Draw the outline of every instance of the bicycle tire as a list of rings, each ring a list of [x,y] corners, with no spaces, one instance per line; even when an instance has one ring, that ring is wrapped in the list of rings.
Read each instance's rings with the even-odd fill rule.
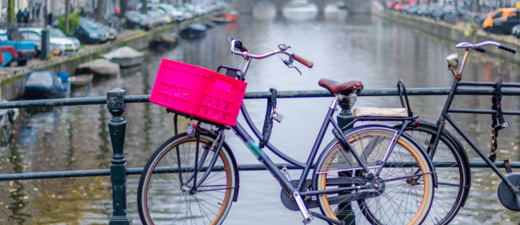
[[[322,213],[329,218],[342,221],[346,224],[419,224],[427,217],[434,195],[434,172],[428,161],[428,156],[412,138],[403,133],[389,156],[388,162],[407,162],[393,167],[384,167],[378,179],[386,180],[383,191],[379,193],[369,190],[359,190],[348,193],[340,193],[353,196],[365,193],[369,196],[356,201],[342,202],[333,205],[329,204],[329,198],[334,198],[336,194],[322,194],[317,196]],[[356,151],[367,164],[371,172],[375,174],[381,159],[389,152],[390,143],[397,130],[390,127],[369,125],[354,128],[348,131],[345,135]],[[317,190],[323,190],[329,187],[338,188],[337,184],[327,184],[327,178],[340,177],[340,173],[360,177],[364,175],[361,168],[353,160],[345,160],[352,154],[345,151],[339,142],[335,139],[323,152],[317,164],[315,175],[315,186]],[[422,174],[416,179],[408,179],[414,168],[419,168]],[[406,204],[395,203],[401,200],[412,200]],[[402,166],[409,162],[410,168]],[[402,173],[403,178],[399,178],[398,173]],[[411,207],[406,209],[403,207]]]
[[[158,224],[174,224],[180,221],[186,221],[190,224],[221,224],[230,210],[238,184],[238,179],[230,150],[224,145],[219,154],[215,166],[216,171],[212,171],[202,185],[193,194],[190,190],[190,184],[182,185],[178,173],[172,172],[177,175],[167,177],[169,168],[177,169],[179,161],[182,168],[194,168],[196,138],[183,133],[171,138],[161,145],[152,155],[145,166],[139,182],[138,191],[138,210],[142,223],[147,225]],[[203,158],[201,152],[207,151],[207,157],[202,166],[208,166],[213,150],[208,150],[214,141],[213,137],[201,134],[199,146],[199,158]],[[184,183],[192,173],[188,171],[180,173]],[[203,177],[203,170],[197,173],[197,178]],[[163,170],[167,168],[166,172],[158,173],[152,172]]]
[[[438,184],[430,213],[423,223],[426,224],[437,224],[441,225],[448,224],[454,219],[458,212],[463,206],[468,196],[471,184],[471,175],[470,168],[468,164],[468,159],[462,146],[457,140],[453,134],[445,129],[440,137],[438,145],[433,158],[431,158],[434,164],[437,176]],[[418,126],[405,128],[405,132],[415,139],[427,149],[432,136],[437,133],[438,129],[436,124],[426,121],[421,120]],[[440,163],[455,160],[456,164],[450,167],[437,167]]]

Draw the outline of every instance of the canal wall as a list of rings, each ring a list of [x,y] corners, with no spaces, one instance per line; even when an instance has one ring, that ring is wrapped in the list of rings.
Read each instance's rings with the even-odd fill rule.
[[[411,28],[432,36],[452,42],[454,44],[463,41],[467,41],[473,43],[488,40],[494,40],[506,45],[520,49],[520,39],[510,35],[498,35],[487,33],[477,27],[476,32],[471,33],[468,28],[469,24],[464,25],[462,24],[455,25],[449,24],[443,21],[438,21],[428,18],[415,16],[411,16],[389,11],[382,11],[377,14],[373,14],[389,21],[394,22]],[[494,47],[486,47],[486,54],[510,60],[515,62],[520,63],[520,54],[512,54]]]
[[[25,78],[30,71],[44,70],[53,71],[57,73],[64,71],[73,74],[79,64],[91,61],[110,51],[123,46],[128,46],[140,50],[148,47],[150,41],[158,34],[177,32],[182,28],[194,23],[206,21],[210,15],[199,17],[188,21],[184,21],[180,23],[163,26],[150,31],[138,30],[131,32],[119,34],[117,39],[109,44],[105,44],[80,50],[77,54],[69,56],[64,56],[56,57],[27,66],[10,70],[0,70],[0,97],[8,101],[16,99],[24,95]]]

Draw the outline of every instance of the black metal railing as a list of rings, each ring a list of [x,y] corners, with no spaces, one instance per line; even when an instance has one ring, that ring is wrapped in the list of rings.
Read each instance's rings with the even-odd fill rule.
[[[113,154],[110,169],[63,171],[20,173],[0,174],[0,181],[61,178],[101,176],[110,176],[112,184],[113,212],[109,224],[131,224],[132,218],[127,214],[126,205],[126,179],[127,175],[136,175],[141,174],[143,168],[127,168],[123,145],[125,140],[126,122],[122,117],[127,103],[144,103],[149,102],[150,95],[125,95],[125,90],[117,88],[107,92],[107,97],[95,97],[75,98],[44,100],[26,100],[20,101],[0,102],[0,109],[15,108],[27,108],[93,105],[107,104],[108,111],[112,114],[112,118],[108,124],[111,138]],[[279,91],[277,97],[280,98],[300,98],[333,97],[328,91],[322,90],[312,90],[308,91]],[[407,88],[407,95],[448,95],[450,88]],[[391,89],[367,89],[360,92],[357,96],[398,96],[398,90],[393,88]],[[492,95],[496,92],[494,88],[458,88],[456,93],[459,95]],[[271,96],[271,92],[249,92],[245,94],[245,99],[256,99],[267,98]],[[248,164],[244,165],[238,165],[238,169],[243,171],[260,170],[265,170],[264,166],[260,164]],[[509,88],[501,90],[503,95],[520,95],[520,88]],[[470,167],[489,167],[486,163],[482,161],[470,161]],[[435,162],[437,167],[452,166],[454,162]],[[290,169],[299,169],[299,167],[285,164],[278,164],[279,169],[286,165]],[[520,168],[520,162],[510,162],[512,168]],[[499,167],[504,167],[503,161],[494,163]],[[348,107],[348,104],[341,104],[342,107]],[[489,113],[489,110],[480,113]]]

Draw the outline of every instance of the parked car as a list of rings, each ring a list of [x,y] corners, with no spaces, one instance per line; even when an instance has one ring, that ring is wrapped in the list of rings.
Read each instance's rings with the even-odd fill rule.
[[[184,20],[184,13],[181,11],[170,5],[162,3],[161,4],[153,3],[148,3],[147,5],[148,9],[157,11],[161,11],[167,14],[172,20],[176,21],[180,21]],[[142,7],[142,3],[138,3],[136,6],[137,11],[140,11]]]
[[[112,40],[113,40],[117,39],[117,35],[118,33],[116,29],[108,26],[104,24],[100,23],[96,21],[96,22],[98,25],[99,26],[103,29],[109,33],[109,38],[107,39]]]
[[[157,20],[158,25],[160,26],[168,24],[172,22],[171,18],[168,16],[160,13],[160,12],[152,10],[147,10],[147,11],[146,15],[149,17],[154,19]]]
[[[130,11],[126,13],[126,27],[132,29],[140,29],[149,30],[153,28],[154,26],[154,21],[151,20],[147,17],[138,12],[134,11]]]
[[[8,30],[1,30],[2,34],[0,40],[0,47],[4,47],[6,49],[10,49],[15,51],[17,53],[12,55],[11,61],[17,61],[19,66],[25,66],[29,60],[35,58],[37,53],[35,44],[33,42],[29,41],[23,39],[23,35],[15,28],[11,28]],[[4,65],[9,63],[4,63]]]
[[[442,6],[438,5],[431,5],[426,9],[424,9],[417,13],[420,15],[426,17],[432,17],[431,14],[436,11],[441,10],[442,10]]]
[[[516,8],[501,8],[490,14],[484,21],[482,25],[484,31],[500,34],[511,34],[512,28],[516,25],[520,23],[520,19],[519,17],[520,13],[520,9]]]
[[[511,33],[512,35],[518,37],[516,38],[520,38],[520,24],[515,26],[514,26],[511,31]]]
[[[27,40],[28,37],[22,33],[21,33],[25,40],[32,42],[35,46],[35,49],[36,53],[35,57],[37,57],[40,55],[41,51],[41,36],[39,40],[40,41],[31,40]],[[49,53],[56,55],[60,55],[62,52],[59,45],[49,42]],[[0,41],[4,41],[9,39],[8,38],[6,34],[6,30],[0,30]],[[37,38],[33,35],[30,35],[31,37],[36,39]]]
[[[17,56],[11,60],[16,61],[17,61],[19,67],[20,66],[25,66],[29,60],[34,59],[36,55],[35,44],[29,41],[23,41],[3,40],[5,41],[0,41],[0,47],[9,47],[9,46],[13,47],[17,54]]]
[[[94,21],[89,19],[84,18],[80,18],[79,26],[74,30],[74,36],[80,40],[82,44],[102,43],[106,42],[109,40],[110,34]]]

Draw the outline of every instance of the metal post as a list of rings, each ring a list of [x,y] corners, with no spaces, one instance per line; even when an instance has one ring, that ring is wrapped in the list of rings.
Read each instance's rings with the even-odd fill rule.
[[[40,53],[40,58],[41,60],[45,60],[50,50],[49,48],[50,46],[49,41],[50,37],[50,33],[48,29],[46,28],[45,27],[42,31],[42,35]]]
[[[122,115],[125,110],[124,95],[125,97],[125,90],[119,88],[115,88],[107,92],[107,108],[114,118],[108,123],[113,150],[113,156],[110,171],[112,185],[113,199],[113,214],[109,222],[109,225],[132,225],[132,219],[127,212],[126,189],[126,166],[127,166],[123,151],[126,127],[126,122],[122,116]]]
[[[338,124],[342,128],[354,120],[353,114],[350,109],[349,99],[345,96],[338,102],[342,110],[337,116],[337,120]],[[337,218],[345,224],[355,224],[355,216],[352,210],[352,202],[348,202],[346,203],[340,203],[337,209],[342,209],[337,214]],[[352,177],[352,172],[341,172],[337,174],[341,177]],[[353,128],[353,126],[344,128],[344,131]],[[346,192],[343,194],[348,194],[351,192]],[[342,187],[348,187],[346,186],[339,186]]]

